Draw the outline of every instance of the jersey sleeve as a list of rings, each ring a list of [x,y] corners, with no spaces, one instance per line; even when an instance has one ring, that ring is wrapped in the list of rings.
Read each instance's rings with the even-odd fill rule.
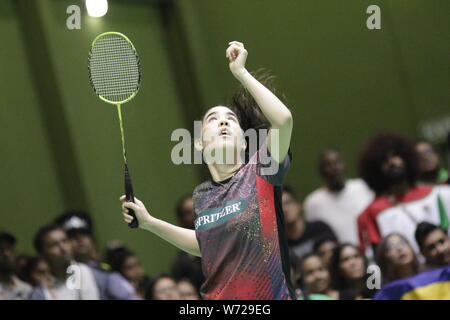
[[[256,162],[258,176],[259,176],[274,186],[278,186],[282,185],[284,181],[291,164],[292,160],[292,153],[289,147],[288,152],[284,160],[280,164],[272,157],[268,148],[266,142],[264,142],[259,149],[251,159]]]

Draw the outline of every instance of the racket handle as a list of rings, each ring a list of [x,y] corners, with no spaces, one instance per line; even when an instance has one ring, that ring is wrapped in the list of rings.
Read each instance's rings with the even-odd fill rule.
[[[134,196],[132,183],[127,164],[125,164],[125,180],[124,178],[125,184],[125,189],[126,201],[129,202],[135,202],[134,200]],[[133,220],[127,225],[131,228],[137,228],[139,224],[137,218],[136,218],[134,210],[130,209],[128,209],[129,213],[127,213],[133,217]]]

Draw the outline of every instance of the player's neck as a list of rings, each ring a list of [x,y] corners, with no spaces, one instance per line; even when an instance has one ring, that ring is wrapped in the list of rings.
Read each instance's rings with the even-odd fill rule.
[[[225,180],[233,176],[240,169],[243,164],[238,162],[239,163],[231,164],[208,164],[208,168],[210,172],[213,181],[218,182],[224,181]]]

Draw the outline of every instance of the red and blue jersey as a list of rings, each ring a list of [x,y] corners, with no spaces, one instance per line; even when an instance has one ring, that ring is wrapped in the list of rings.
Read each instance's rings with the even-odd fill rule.
[[[290,151],[282,163],[277,163],[270,157],[265,143],[261,148],[231,178],[219,183],[209,180],[196,187],[193,194],[194,208],[197,216],[195,222],[196,234],[202,255],[202,269],[205,276],[205,281],[201,288],[201,294],[206,299],[247,300],[276,300],[296,299],[290,279],[290,264],[286,238],[284,232],[283,214],[281,205],[282,183],[290,165],[292,157]]]

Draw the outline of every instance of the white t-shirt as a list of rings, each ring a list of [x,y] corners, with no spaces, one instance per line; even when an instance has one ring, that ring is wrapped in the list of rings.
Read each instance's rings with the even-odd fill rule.
[[[43,288],[44,295],[46,300],[99,300],[99,292],[92,272],[87,265],[80,263],[73,263],[68,270],[69,278],[65,281],[53,279],[53,286],[50,288]]]
[[[339,192],[330,192],[327,187],[322,187],[314,191],[306,197],[304,204],[305,218],[308,221],[322,221],[328,224],[335,233],[341,243],[347,242],[358,245],[357,221],[358,215],[374,200],[374,194],[362,179],[350,179],[346,181],[344,189]]]

